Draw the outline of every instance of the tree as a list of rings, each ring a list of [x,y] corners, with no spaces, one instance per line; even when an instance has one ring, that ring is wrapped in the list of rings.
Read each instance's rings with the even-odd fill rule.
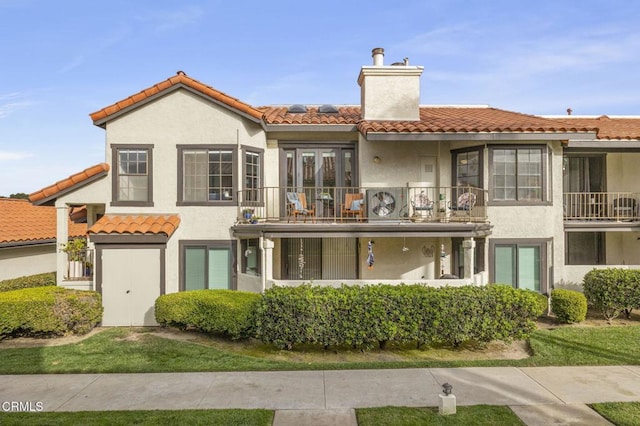
[[[25,193],[15,193],[9,195],[9,198],[20,199],[28,199],[29,197],[29,195]]]

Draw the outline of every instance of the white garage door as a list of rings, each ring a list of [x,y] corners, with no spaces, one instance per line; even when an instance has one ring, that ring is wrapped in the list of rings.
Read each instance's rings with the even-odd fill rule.
[[[102,254],[102,292],[104,311],[102,324],[106,326],[150,326],[157,325],[154,313],[154,304],[156,299],[160,294],[160,249],[103,249]]]

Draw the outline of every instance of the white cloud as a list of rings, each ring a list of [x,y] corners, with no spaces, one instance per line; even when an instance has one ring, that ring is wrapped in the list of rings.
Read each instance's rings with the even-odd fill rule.
[[[15,93],[0,94],[0,119],[4,118],[8,116],[14,112],[20,109],[25,108],[33,104],[32,102],[26,99],[26,95],[18,92],[13,92]]]
[[[156,31],[163,32],[173,30],[193,24],[199,21],[204,14],[204,12],[200,7],[191,6],[180,10],[166,11],[156,10],[144,16],[137,18],[141,21],[150,23],[154,26]]]
[[[32,154],[24,152],[23,152],[22,152],[0,151],[0,161],[5,161],[20,160],[28,158],[33,156]]]
[[[70,71],[82,65],[85,61],[85,59],[83,55],[77,55],[70,61],[62,67],[59,71],[61,73],[65,73]]]

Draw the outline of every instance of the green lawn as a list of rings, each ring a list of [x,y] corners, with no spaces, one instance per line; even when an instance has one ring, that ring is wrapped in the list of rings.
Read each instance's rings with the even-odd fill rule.
[[[637,426],[640,422],[640,402],[629,402],[625,403],[621,402],[615,403],[596,403],[589,405],[597,412],[611,422],[619,426]]]
[[[222,410],[197,410],[131,411],[87,412],[53,412],[31,413],[0,413],[0,425],[26,425],[30,424],[49,425],[85,425],[89,426],[98,425],[155,425],[227,425],[268,426],[272,425],[274,412],[270,410],[249,410],[226,409]]]
[[[355,352],[351,358],[337,351],[307,348],[303,351],[282,351],[257,343],[232,343],[214,339],[193,343],[157,337],[148,332],[139,333],[129,328],[109,328],[76,344],[30,348],[0,349],[0,374],[73,373],[189,372],[200,371],[255,371],[382,368],[495,366],[640,365],[640,325],[619,327],[563,327],[551,330],[536,330],[530,340],[533,356],[519,360],[456,360],[456,350],[444,350],[397,348],[387,351]]]
[[[389,407],[357,409],[356,413],[359,426],[410,426],[414,425],[419,426],[436,425],[495,426],[504,425],[515,426],[524,424],[511,409],[505,406],[495,406],[480,405],[468,407],[457,407],[456,414],[443,416],[438,413],[438,408],[423,408]]]

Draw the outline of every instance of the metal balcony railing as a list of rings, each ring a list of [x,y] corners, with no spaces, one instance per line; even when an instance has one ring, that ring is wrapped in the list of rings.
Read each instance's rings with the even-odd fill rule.
[[[639,219],[640,193],[624,192],[573,192],[571,193],[564,193],[563,207],[565,220],[598,220],[621,221],[634,221]]]
[[[428,187],[402,186],[396,187],[267,187],[238,191],[238,222],[247,224],[264,222],[275,223],[371,223],[389,221],[428,222],[448,222],[452,221],[473,222],[487,222],[487,190],[468,186],[442,187]]]

